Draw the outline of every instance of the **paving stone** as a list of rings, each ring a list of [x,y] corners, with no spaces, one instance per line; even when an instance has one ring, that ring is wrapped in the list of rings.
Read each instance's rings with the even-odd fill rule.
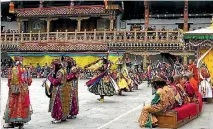
[[[59,124],[55,125],[51,124],[52,117],[50,113],[48,113],[48,108],[49,100],[46,96],[43,87],[41,87],[42,81],[45,79],[33,79],[33,83],[30,87],[30,96],[31,102],[33,109],[34,114],[32,115],[32,119],[27,125],[26,123],[25,129],[96,129],[106,124],[102,129],[140,129],[137,121],[140,115],[144,103],[149,104],[153,96],[151,94],[151,87],[146,87],[147,83],[140,84],[139,90],[132,92],[126,92],[122,93],[126,96],[118,96],[106,97],[104,103],[101,103],[96,100],[99,96],[94,95],[88,91],[86,86],[84,86],[87,80],[83,80],[79,81],[79,99],[80,111],[77,119],[71,120],[67,120],[69,121]],[[203,128],[208,129],[213,126],[213,105],[204,105],[204,109],[200,117],[180,128],[185,129],[189,128],[194,129],[199,129]],[[5,109],[8,94],[7,79],[2,79],[1,84],[2,105],[1,116],[2,116]],[[1,117],[2,122],[4,122],[2,119]]]

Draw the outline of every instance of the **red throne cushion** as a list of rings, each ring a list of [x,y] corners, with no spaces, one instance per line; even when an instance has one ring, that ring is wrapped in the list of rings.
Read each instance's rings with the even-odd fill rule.
[[[176,109],[173,110],[177,111],[178,115],[178,121],[181,120],[182,120],[188,117],[192,117],[198,114],[197,108],[197,104],[195,103],[191,103],[189,104],[182,105],[181,107],[174,108]]]

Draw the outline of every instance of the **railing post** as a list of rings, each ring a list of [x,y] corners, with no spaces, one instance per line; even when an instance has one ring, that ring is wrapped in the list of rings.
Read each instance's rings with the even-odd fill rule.
[[[58,31],[57,29],[56,36],[56,41],[58,41]]]
[[[106,41],[106,29],[104,29],[104,36],[103,37],[105,43]]]
[[[148,33],[146,29],[145,31],[145,41],[147,41],[148,37]]]
[[[75,34],[74,39],[76,42],[77,38],[77,30],[75,30]]]
[[[158,31],[156,31],[156,34],[155,41],[158,41]]]
[[[124,41],[126,42],[127,37],[126,36],[126,30],[124,30]]]
[[[134,30],[134,41],[138,40],[137,39],[137,33],[135,28]]]
[[[96,40],[96,29],[94,29],[94,40]]]
[[[86,32],[86,28],[84,31],[84,41],[88,40],[87,39]]]
[[[68,35],[67,30],[66,28],[65,38],[65,42],[67,42],[68,38]]]
[[[32,41],[32,31],[30,31],[30,41]]]
[[[166,34],[167,32],[166,39],[168,42],[169,38],[169,32],[167,30]]]
[[[178,34],[177,39],[179,43],[180,40],[180,31],[178,29]]]
[[[7,40],[7,34],[5,30],[5,43]]]
[[[41,42],[41,38],[40,31],[39,29],[38,37],[38,41]]]
[[[116,41],[116,37],[117,39],[116,34],[116,30],[114,30],[114,39],[113,40],[115,44]]]
[[[21,33],[21,44],[23,41],[23,30]]]
[[[49,31],[47,31],[47,43],[49,40]]]
[[[15,43],[15,32],[13,30],[13,43]]]

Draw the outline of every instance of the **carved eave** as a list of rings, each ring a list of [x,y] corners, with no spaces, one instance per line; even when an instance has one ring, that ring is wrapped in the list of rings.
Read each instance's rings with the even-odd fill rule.
[[[200,29],[188,32],[184,34],[184,38],[186,46],[187,47],[198,47],[198,46],[202,48],[208,48],[212,46],[213,46],[213,17],[212,20],[210,27]]]
[[[196,39],[185,39],[185,43],[186,49],[193,48],[193,49],[197,47],[199,47],[203,49],[207,49],[212,46],[213,46],[213,38],[212,40],[208,40]]]
[[[67,43],[22,43],[18,46],[18,50],[21,51],[56,51],[61,52],[61,51],[65,52],[80,51],[107,51],[108,49],[107,44],[101,43],[86,43],[88,44],[82,43],[71,43],[73,44]]]
[[[151,51],[152,50],[166,50],[179,51],[184,49],[184,45],[180,43],[136,43],[132,42],[134,43],[108,43],[108,46],[110,50],[147,50]]]
[[[50,17],[67,16],[83,16],[100,15],[105,15],[107,13],[105,7],[106,6],[100,5],[94,5],[92,6],[66,6],[54,7],[36,8],[30,8],[16,9],[17,18],[18,17],[45,17],[49,16]]]

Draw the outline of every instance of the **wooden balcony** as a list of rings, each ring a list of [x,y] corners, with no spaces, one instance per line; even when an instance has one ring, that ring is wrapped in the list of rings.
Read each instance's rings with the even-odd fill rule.
[[[86,31],[86,30],[82,32],[74,31],[76,32],[58,32],[32,33],[1,33],[0,43],[3,44],[12,45],[19,45],[23,43],[46,43],[50,44],[51,43],[70,44],[70,45],[78,43],[82,44],[83,43],[95,44],[96,43],[129,43],[127,42],[134,43],[180,43],[182,40],[183,34],[179,31],[115,31],[117,30],[111,31]]]

